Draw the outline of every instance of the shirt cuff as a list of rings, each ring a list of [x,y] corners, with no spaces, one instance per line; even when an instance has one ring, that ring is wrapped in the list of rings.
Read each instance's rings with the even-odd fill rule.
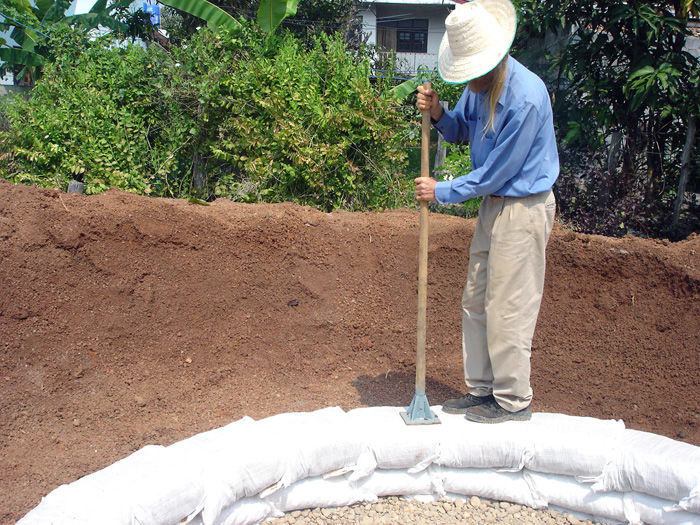
[[[443,113],[440,118],[440,119],[436,121],[431,118],[431,122],[434,127],[444,136],[444,132],[443,127],[445,126],[446,122],[446,111],[443,111]]]
[[[451,191],[451,181],[438,181],[434,189],[436,201],[440,204],[448,204]]]

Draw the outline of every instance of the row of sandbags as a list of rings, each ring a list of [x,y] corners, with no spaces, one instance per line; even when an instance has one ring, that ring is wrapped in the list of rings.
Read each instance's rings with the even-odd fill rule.
[[[636,492],[618,493],[594,493],[589,486],[571,477],[537,473],[526,470],[514,473],[501,472],[491,469],[450,469],[432,465],[419,473],[409,473],[404,470],[388,470],[378,469],[363,479],[351,483],[347,478],[308,478],[264,497],[256,496],[242,499],[223,508],[216,522],[222,525],[243,525],[260,522],[269,517],[277,517],[294,510],[321,507],[337,507],[374,501],[383,496],[401,495],[425,501],[444,499],[464,499],[472,495],[491,499],[508,501],[536,508],[548,508],[573,513],[581,519],[594,519],[600,523],[615,524],[621,523],[690,525],[700,523],[700,515],[670,509],[668,501]],[[200,513],[191,521],[191,525],[202,525],[205,521]]]
[[[38,523],[167,524],[189,522],[210,525],[225,523],[253,523],[270,516],[300,508],[335,506],[390,495],[425,495],[433,497],[475,495],[538,507],[551,505],[606,518],[634,523],[700,523],[700,448],[653,434],[625,429],[623,422],[543,413],[534,414],[531,421],[482,426],[438,411],[440,425],[406,426],[395,407],[373,407],[348,411],[330,408],[308,413],[287,413],[256,421],[248,418],[165,447],[148,446],[102,470],[54,490],[19,523],[25,525]]]

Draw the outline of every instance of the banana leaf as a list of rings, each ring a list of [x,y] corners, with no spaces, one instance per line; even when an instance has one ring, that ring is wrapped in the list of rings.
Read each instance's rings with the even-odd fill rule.
[[[38,54],[18,48],[0,48],[0,59],[11,66],[23,65],[30,66],[38,66],[44,64],[44,58]]]
[[[418,77],[414,77],[396,86],[389,91],[390,98],[399,101],[404,99],[414,92],[421,83],[421,81]]]
[[[88,29],[92,29],[101,26],[117,31],[126,32],[128,28],[127,24],[119,21],[107,14],[90,12],[88,13],[80,14],[66,17],[66,22],[80,25]]]
[[[92,7],[89,11],[89,13],[98,13],[102,12],[106,9],[108,0],[97,0],[97,1]]]
[[[42,20],[48,11],[54,4],[53,0],[36,0],[36,11],[35,13],[38,19],[38,20]]]
[[[299,0],[261,0],[259,6],[257,13],[257,21],[262,30],[268,33],[272,33],[280,24],[284,19],[290,16],[295,16]]]
[[[133,0],[120,0],[116,2],[108,4],[108,0],[98,0],[93,6],[88,13],[110,13],[119,8],[124,7],[129,7],[133,2]]]
[[[56,0],[47,10],[44,15],[42,19],[42,23],[53,22],[57,22],[65,18],[65,14],[70,6],[70,0]]]
[[[228,13],[215,5],[205,0],[162,0],[162,3],[171,7],[175,8],[202,19],[212,28],[222,27],[234,29],[241,27],[239,22]]]

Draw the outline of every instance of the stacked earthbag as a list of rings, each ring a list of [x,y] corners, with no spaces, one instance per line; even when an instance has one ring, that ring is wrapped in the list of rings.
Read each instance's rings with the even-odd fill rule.
[[[298,509],[351,505],[385,496],[404,496],[426,500],[467,498],[472,495],[517,503],[535,508],[552,508],[612,523],[700,524],[699,494],[700,448],[651,434],[625,429],[623,422],[550,414],[534,414],[531,421],[482,426],[438,410],[440,425],[406,426],[395,407],[372,407],[345,412],[335,407],[308,413],[282,414],[258,421],[245,418],[228,426],[194,436],[169,447],[149,446],[107,468],[50,492],[19,524],[155,524],[232,525],[256,523]]]

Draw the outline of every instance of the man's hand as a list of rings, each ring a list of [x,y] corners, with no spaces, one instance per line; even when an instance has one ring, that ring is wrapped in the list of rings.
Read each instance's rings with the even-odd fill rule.
[[[422,112],[426,110],[430,111],[431,118],[435,121],[437,121],[442,117],[443,109],[439,102],[438,94],[433,89],[425,89],[421,84],[417,89],[418,92],[417,97],[417,108]]]
[[[417,200],[422,201],[427,201],[429,202],[435,200],[435,187],[437,183],[435,179],[428,177],[419,177],[415,179],[415,195]]]

